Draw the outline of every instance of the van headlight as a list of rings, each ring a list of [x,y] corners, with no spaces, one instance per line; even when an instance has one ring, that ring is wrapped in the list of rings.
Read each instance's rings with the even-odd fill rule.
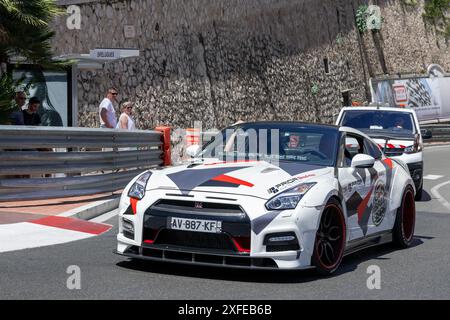
[[[311,183],[303,183],[280,194],[274,197],[267,202],[265,206],[269,210],[282,210],[295,209],[297,205],[305,194],[317,183],[313,182]]]
[[[145,191],[147,183],[152,173],[149,171],[147,171],[140,176],[130,188],[128,194],[129,197],[134,198],[141,200],[145,195]]]

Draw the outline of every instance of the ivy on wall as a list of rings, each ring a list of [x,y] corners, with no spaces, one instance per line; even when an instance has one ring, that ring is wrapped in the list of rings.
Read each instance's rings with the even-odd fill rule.
[[[425,22],[434,27],[437,33],[444,35],[446,39],[450,39],[450,0],[427,0],[425,4],[424,9],[423,18]]]
[[[367,5],[366,5],[363,5],[359,6],[356,12],[356,26],[358,30],[361,34],[365,33],[367,30],[368,7]]]

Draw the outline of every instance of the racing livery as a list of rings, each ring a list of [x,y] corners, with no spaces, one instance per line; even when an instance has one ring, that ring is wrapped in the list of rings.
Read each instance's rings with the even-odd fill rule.
[[[145,171],[130,182],[124,190],[120,202],[118,243],[116,253],[133,258],[218,266],[275,269],[300,269],[315,267],[321,274],[331,274],[337,269],[344,255],[366,247],[390,241],[403,248],[408,247],[413,238],[415,221],[414,184],[404,163],[386,157],[375,142],[358,130],[346,127],[295,122],[257,122],[239,124],[225,129],[201,148],[190,162],[182,165]]]
[[[418,119],[414,109],[410,108],[394,107],[366,106],[358,106],[356,107],[346,107],[342,108],[336,122],[337,125],[352,127],[362,131],[373,139],[387,156],[403,161],[408,167],[416,189],[415,200],[421,200],[423,185],[423,139]]]

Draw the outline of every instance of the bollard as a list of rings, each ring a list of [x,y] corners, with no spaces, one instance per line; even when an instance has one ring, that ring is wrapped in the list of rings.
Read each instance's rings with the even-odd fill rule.
[[[160,127],[156,127],[155,129],[156,131],[160,131],[162,133],[162,137],[161,139],[163,143],[162,150],[163,148],[163,165],[166,166],[171,165],[171,142],[170,131],[170,127],[167,127],[164,126]]]

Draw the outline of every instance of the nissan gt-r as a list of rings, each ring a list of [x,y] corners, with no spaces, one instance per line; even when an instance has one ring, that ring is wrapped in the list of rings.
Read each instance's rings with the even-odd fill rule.
[[[123,191],[120,202],[118,243],[116,253],[133,258],[192,264],[265,269],[303,269],[313,267],[320,273],[327,275],[336,271],[345,255],[369,246],[390,242],[401,248],[409,247],[413,239],[415,223],[415,187],[407,167],[402,161],[387,158],[371,138],[356,129],[328,125],[297,122],[256,122],[236,124],[223,130],[202,146],[191,148],[192,159],[181,165],[148,170],[134,178]]]

